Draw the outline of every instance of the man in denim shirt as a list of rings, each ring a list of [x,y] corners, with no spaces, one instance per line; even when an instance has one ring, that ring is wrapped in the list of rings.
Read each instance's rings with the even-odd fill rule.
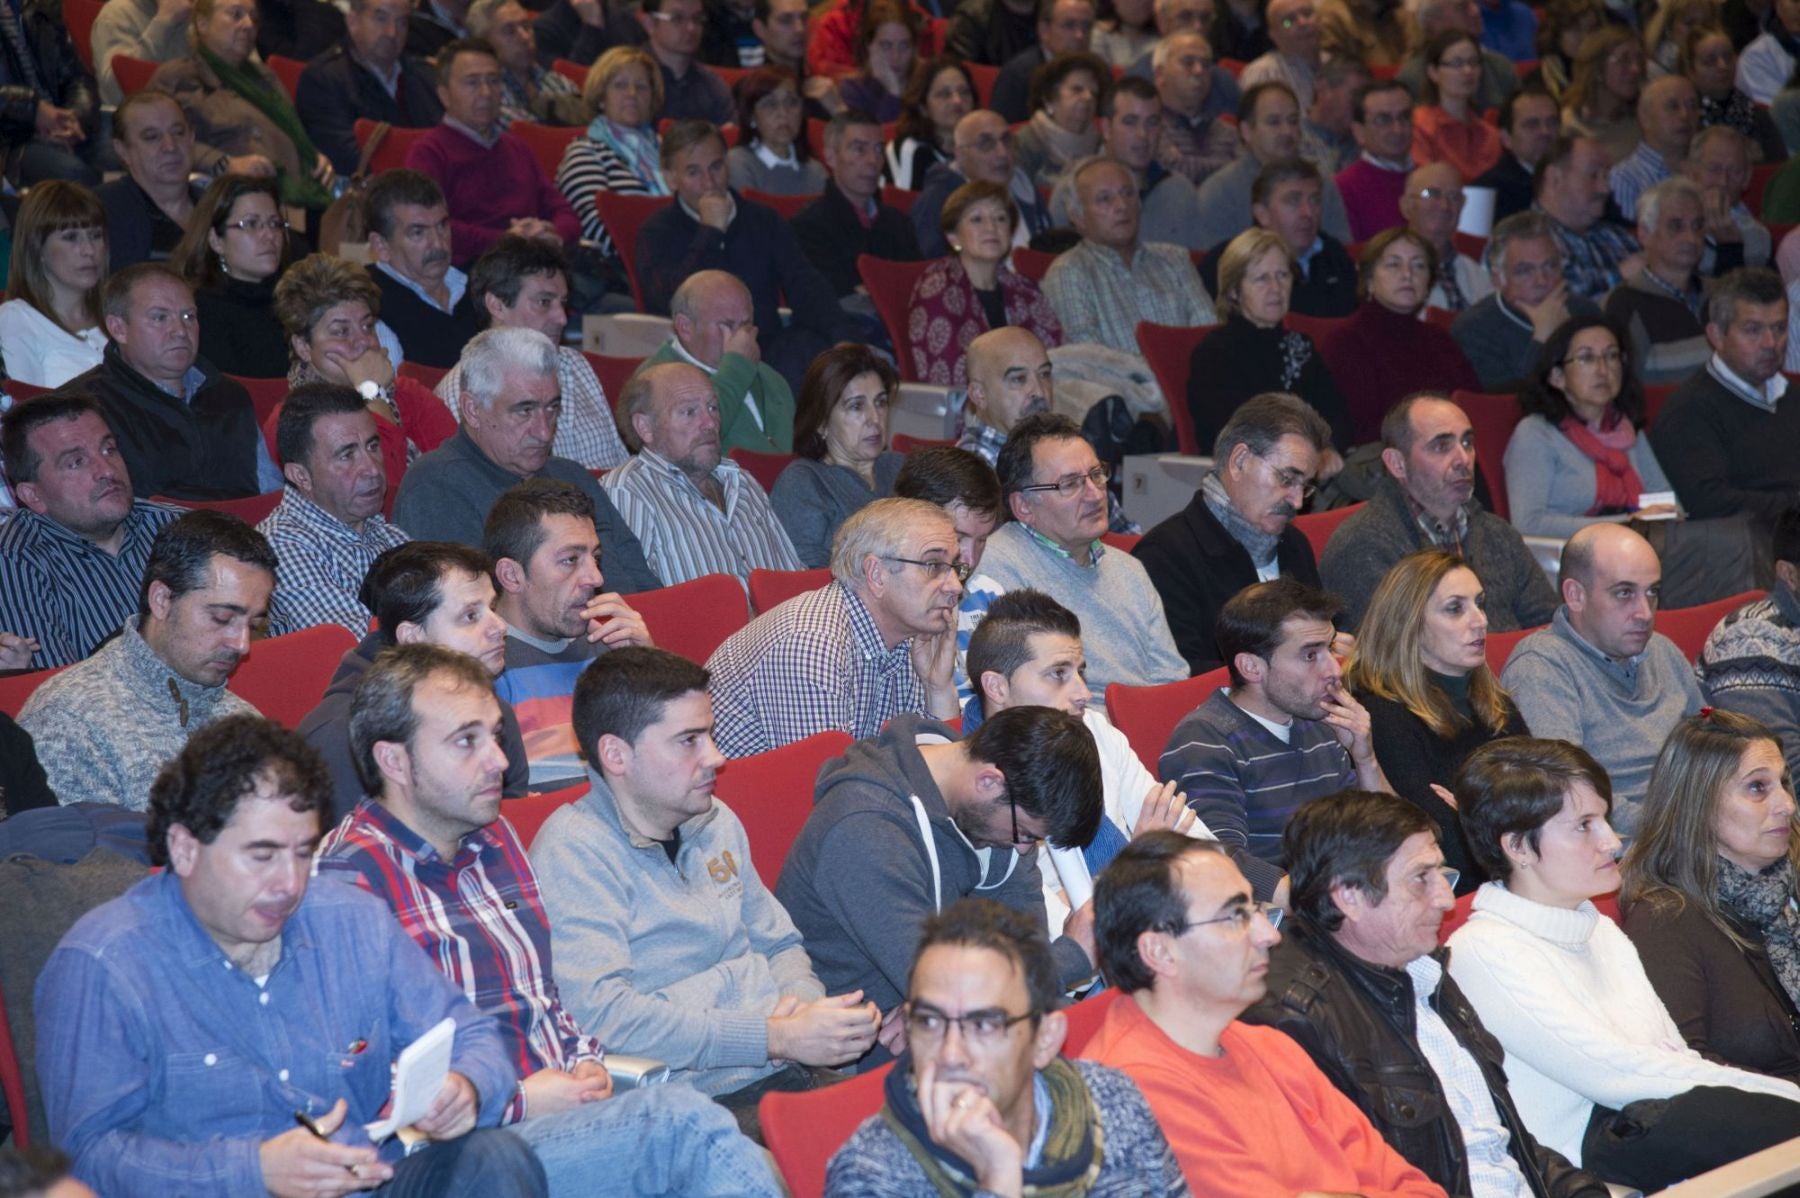
[[[152,786],[149,835],[153,860],[166,869],[79,920],[52,955],[37,985],[38,1067],[51,1137],[75,1158],[75,1175],[107,1195],[338,1195],[371,1190],[394,1196],[545,1196],[544,1174],[524,1143],[495,1127],[518,1085],[495,1019],[481,1014],[437,971],[378,899],[330,879],[307,885],[331,785],[320,758],[298,735],[253,715],[216,721],[196,734]],[[412,1125],[427,1143],[408,1157],[397,1138],[375,1147],[362,1126],[379,1115],[390,1089],[390,1064],[402,1048],[446,1017],[457,1023],[451,1070],[428,1113]]]

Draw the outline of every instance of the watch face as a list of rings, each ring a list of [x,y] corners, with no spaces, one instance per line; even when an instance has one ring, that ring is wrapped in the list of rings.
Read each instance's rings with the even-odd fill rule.
[[[365,380],[358,385],[358,393],[366,400],[374,400],[380,396],[380,387],[372,380]]]

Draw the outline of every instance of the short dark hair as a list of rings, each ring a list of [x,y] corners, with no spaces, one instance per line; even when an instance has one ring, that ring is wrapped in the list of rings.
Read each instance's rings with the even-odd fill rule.
[[[511,559],[525,566],[546,540],[543,518],[553,515],[565,515],[597,522],[593,502],[581,489],[570,483],[546,478],[532,478],[516,484],[503,493],[490,510],[484,525],[483,547],[492,560]]]
[[[64,420],[73,420],[87,413],[95,414],[105,423],[105,415],[95,400],[86,394],[52,392],[19,402],[0,417],[0,459],[7,477],[14,486],[35,481],[42,462],[40,456],[32,451],[29,442],[30,434],[42,426]]]
[[[1098,111],[1103,118],[1110,120],[1113,116],[1117,101],[1120,96],[1129,95],[1139,99],[1155,101],[1160,99],[1154,84],[1150,80],[1137,76],[1128,75],[1113,83],[1103,99]]]
[[[1297,615],[1330,622],[1343,610],[1342,602],[1337,596],[1288,578],[1283,577],[1253,584],[1240,590],[1223,605],[1215,621],[1215,639],[1234,687],[1246,684],[1235,663],[1236,656],[1244,652],[1269,661],[1283,642],[1282,627],[1287,620]]]
[[[1034,112],[1044,107],[1064,81],[1078,71],[1086,70],[1093,76],[1097,90],[1096,111],[1104,106],[1113,81],[1111,69],[1099,56],[1088,51],[1071,51],[1052,58],[1035,69],[1028,83],[1027,110]]]
[[[397,630],[401,623],[423,624],[443,601],[443,577],[454,569],[475,577],[492,575],[493,563],[489,557],[478,549],[452,542],[412,541],[384,551],[374,560],[366,574],[359,593],[359,602],[374,614],[381,640],[389,646],[396,644]]]
[[[1302,158],[1295,157],[1284,159],[1277,159],[1263,165],[1253,180],[1251,190],[1251,203],[1260,205],[1268,203],[1275,189],[1288,182],[1296,180],[1310,180],[1323,186],[1323,175],[1315,164]]]
[[[1773,527],[1771,552],[1773,561],[1800,564],[1800,507],[1789,507],[1778,516]]]
[[[1136,946],[1139,935],[1147,931],[1174,931],[1185,923],[1187,915],[1186,899],[1176,880],[1175,869],[1179,859],[1192,852],[1224,853],[1217,841],[1192,838],[1166,828],[1132,838],[1094,881],[1094,937],[1100,970],[1109,983],[1128,994],[1146,990],[1154,985],[1154,975],[1144,964]]]
[[[325,830],[324,814],[330,810],[333,790],[330,775],[318,751],[297,733],[258,715],[245,713],[222,718],[196,730],[178,754],[163,766],[150,787],[147,835],[151,864],[165,867],[169,862],[167,838],[171,825],[179,824],[203,844],[211,844],[233,815],[239,800],[252,793],[262,778],[268,777],[277,793],[287,794],[291,811],[317,813],[321,836]]]
[[[465,36],[451,41],[439,48],[433,58],[436,74],[440,80],[445,80],[451,74],[456,58],[464,54],[484,55],[500,62],[498,52],[489,40],[481,37]]]
[[[289,392],[281,408],[277,421],[276,447],[279,461],[306,464],[315,448],[313,434],[316,422],[329,415],[354,414],[368,410],[366,402],[348,386],[324,382],[301,384]]]
[[[490,249],[476,260],[469,273],[468,290],[478,317],[485,326],[489,318],[483,299],[492,294],[504,306],[510,308],[518,302],[526,278],[535,275],[557,275],[568,281],[568,262],[560,245],[543,239],[508,234],[499,239]]]
[[[1236,114],[1240,127],[1254,119],[1259,102],[1264,95],[1278,91],[1286,95],[1298,105],[1298,98],[1292,87],[1278,80],[1264,80],[1245,88],[1241,93]]]
[[[116,272],[106,279],[101,289],[102,315],[128,319],[132,309],[132,294],[139,284],[152,279],[159,279],[175,283],[192,293],[193,284],[165,262],[144,261],[131,264]]]
[[[1504,98],[1499,106],[1497,128],[1508,133],[1513,132],[1513,122],[1520,101],[1530,99],[1545,99],[1557,106],[1557,100],[1540,84],[1532,84],[1521,88]]]
[[[992,715],[962,742],[969,759],[997,767],[1005,778],[1007,795],[1019,809],[1044,822],[1047,840],[1055,847],[1085,847],[1093,841],[1103,815],[1101,771],[1095,741],[1079,717],[1046,707],[1020,706]]]
[[[1004,498],[1009,498],[1034,482],[1035,448],[1040,441],[1084,440],[1080,428],[1069,416],[1054,412],[1041,412],[1027,417],[1015,425],[998,455],[996,467]]]
[[[909,998],[918,962],[929,948],[944,946],[988,949],[1002,956],[1018,968],[1025,982],[1034,1027],[1044,1014],[1059,1007],[1062,990],[1049,942],[1039,920],[987,897],[963,897],[925,919],[908,980]]]
[[[707,689],[710,676],[705,668],[668,650],[642,646],[628,646],[605,653],[585,666],[577,680],[572,699],[572,723],[579,753],[592,764],[597,761],[596,747],[602,735],[613,735],[633,745],[647,728],[661,720],[667,705],[687,694]]]
[[[187,512],[162,528],[153,541],[140,590],[139,616],[149,613],[149,594],[152,583],[161,582],[167,586],[175,600],[205,584],[211,559],[218,554],[267,571],[273,577],[277,577],[278,559],[263,534],[236,516],[207,508]]]
[[[363,191],[365,216],[368,231],[391,239],[394,233],[394,208],[404,205],[430,208],[446,203],[445,196],[436,180],[420,171],[408,169],[392,169],[376,174]]]
[[[1003,508],[1003,499],[997,475],[985,460],[971,451],[953,446],[933,446],[907,454],[893,487],[894,497],[918,499],[943,507],[958,501],[974,513],[999,516]]]
[[[1502,846],[1504,839],[1517,834],[1534,853],[1539,849],[1541,828],[1561,811],[1569,792],[1577,782],[1591,785],[1611,813],[1612,790],[1607,773],[1585,749],[1568,741],[1529,737],[1510,737],[1491,741],[1474,751],[1463,763],[1454,783],[1459,819],[1471,855],[1494,880],[1506,881],[1513,869]]]
[[[0,1198],[42,1198],[42,1193],[69,1176],[71,1163],[67,1155],[55,1148],[36,1144],[22,1148],[15,1143],[0,1149]],[[148,94],[162,94],[138,92],[128,99]]]
[[[966,675],[977,698],[982,694],[981,680],[986,673],[995,672],[1008,677],[1031,660],[1029,641],[1033,635],[1044,633],[1080,638],[1080,621],[1073,612],[1042,591],[1026,588],[1006,592],[994,601],[972,634],[966,653]]]
[[[1320,453],[1331,447],[1331,426],[1316,409],[1292,393],[1273,391],[1252,396],[1233,411],[1215,439],[1214,458],[1221,464],[1227,462],[1233,449],[1243,443],[1258,457],[1267,457],[1284,436],[1299,436]]]
[[[1282,840],[1283,861],[1289,871],[1292,911],[1324,931],[1334,932],[1342,925],[1343,915],[1330,894],[1333,887],[1340,884],[1357,887],[1378,905],[1387,895],[1386,865],[1406,839],[1421,832],[1436,833],[1436,824],[1420,807],[1392,795],[1359,790],[1345,790],[1307,802],[1294,812],[1284,830]]]
[[[1539,416],[1555,427],[1571,412],[1566,395],[1550,381],[1551,372],[1564,368],[1573,339],[1579,334],[1593,328],[1604,328],[1613,336],[1622,358],[1622,382],[1615,404],[1620,412],[1641,428],[1644,408],[1643,388],[1630,360],[1632,343],[1612,321],[1597,311],[1572,316],[1561,324],[1544,344],[1529,375],[1520,389],[1518,398],[1522,414]]]
[[[349,708],[347,726],[353,761],[366,794],[379,795],[382,790],[382,776],[373,754],[377,742],[401,743],[412,750],[420,717],[412,701],[417,688],[436,674],[447,675],[455,690],[470,688],[492,695],[494,691],[493,679],[486,667],[474,657],[426,641],[386,648],[375,659],[356,686]]]
[[[1399,91],[1406,92],[1410,103],[1412,97],[1405,85],[1396,78],[1372,79],[1358,88],[1354,94],[1352,105],[1352,119],[1356,124],[1366,123],[1366,102],[1369,97],[1391,91]]]
[[[1736,318],[1736,306],[1741,303],[1765,305],[1786,301],[1786,293],[1780,277],[1775,271],[1766,267],[1741,266],[1730,271],[1718,279],[1707,296],[1707,323],[1727,331]]]
[[[1568,165],[1582,136],[1577,134],[1559,133],[1553,141],[1551,146],[1537,164],[1532,176],[1532,192],[1534,199],[1541,198],[1547,182],[1548,172],[1553,168],[1559,169]],[[1509,127],[1502,123],[1502,128]]]
[[[1460,408],[1448,390],[1421,390],[1406,394],[1384,415],[1380,428],[1382,445],[1405,454],[1410,452],[1415,436],[1411,420],[1411,410],[1421,402],[1430,401],[1449,403]]]

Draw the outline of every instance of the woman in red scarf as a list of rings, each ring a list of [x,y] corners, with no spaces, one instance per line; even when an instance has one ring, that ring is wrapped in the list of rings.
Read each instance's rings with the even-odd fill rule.
[[[1504,471],[1511,521],[1522,534],[1566,538],[1595,521],[1630,522],[1656,546],[1663,563],[1662,606],[1678,608],[1737,593],[1751,584],[1752,556],[1748,524],[1738,519],[1687,521],[1673,502],[1641,502],[1646,493],[1670,492],[1670,485],[1642,429],[1644,400],[1621,337],[1603,316],[1596,314],[1568,319],[1547,341],[1519,398],[1524,415],[1504,450]]]

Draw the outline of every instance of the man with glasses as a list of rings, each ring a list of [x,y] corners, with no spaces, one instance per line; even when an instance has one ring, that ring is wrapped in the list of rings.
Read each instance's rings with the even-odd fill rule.
[[[1291,1194],[1382,1195],[1386,1198],[1441,1198],[1443,1191],[1384,1142],[1363,1113],[1338,1091],[1295,1042],[1279,1032],[1242,1023],[1239,1017],[1266,994],[1271,949],[1280,942],[1281,910],[1253,900],[1249,884],[1219,844],[1160,831],[1137,839],[1120,852],[1095,885],[1096,940],[1105,977],[1124,993],[1108,1007],[1103,1025],[1080,1053],[1084,1058],[1117,1067],[1138,1084],[1166,1134],[1190,1184],[1207,1194],[1244,1198]]]
[[[1433,248],[1437,262],[1437,274],[1426,302],[1430,306],[1460,313],[1492,292],[1492,283],[1476,262],[1460,252],[1454,238],[1465,201],[1461,174],[1453,165],[1443,162],[1420,166],[1408,175],[1399,206],[1408,228],[1419,235]]]
[[[1403,223],[1399,204],[1412,163],[1411,152],[1413,98],[1404,86],[1393,80],[1369,82],[1359,89],[1353,101],[1351,131],[1361,155],[1337,173],[1334,180],[1346,207],[1351,235],[1358,240],[1365,240],[1384,230]]]
[[[719,77],[699,61],[705,20],[703,0],[644,0],[637,18],[647,35],[647,48],[661,70],[665,101],[660,117],[676,120],[701,119],[720,126],[734,122],[736,112],[728,89]]]
[[[1254,583],[1283,577],[1316,588],[1321,580],[1309,540],[1290,523],[1315,489],[1321,457],[1331,451],[1330,428],[1316,411],[1293,395],[1273,392],[1252,397],[1232,413],[1214,445],[1215,465],[1186,507],[1151,529],[1133,551],[1160,596],[1176,647],[1196,676],[1227,663],[1214,637],[1219,614],[1230,598]]]
[[[1627,842],[1633,837],[1652,768],[1665,740],[1683,718],[1699,710],[1705,701],[1690,664],[1680,648],[1653,628],[1663,589],[1664,569],[1655,549],[1641,534],[1624,525],[1596,522],[1573,535],[1562,549],[1559,578],[1562,602],[1549,627],[1532,634],[1513,649],[1501,678],[1530,727],[1556,731],[1559,736],[1581,745],[1605,767],[1613,785],[1612,826]]]
[[[1626,270],[1637,263],[1640,247],[1629,230],[1606,215],[1611,193],[1607,177],[1608,159],[1604,146],[1587,136],[1557,136],[1533,175],[1534,209],[1543,213],[1561,252],[1570,292],[1596,301],[1621,282]]]
[[[896,718],[878,736],[859,742],[820,769],[812,813],[788,853],[775,893],[799,929],[818,975],[830,992],[859,991],[885,1015],[878,1048],[864,1064],[876,1063],[904,1047],[902,1014],[915,947],[927,919],[959,900],[979,893],[1023,914],[1040,935],[1047,925],[1036,842],[1046,839],[1054,848],[1079,849],[1093,841],[1103,818],[1101,766],[1094,740],[1078,716],[1046,707],[1024,706],[997,713],[960,739],[948,724],[912,715]],[[1053,990],[1083,987],[1093,978],[1092,904],[1084,901],[1068,918],[1050,949]]]
[[[1439,947],[1439,924],[1453,906],[1457,872],[1445,867],[1433,822],[1416,807],[1391,795],[1349,790],[1306,804],[1289,821],[1283,844],[1291,872],[1292,898],[1282,941],[1270,952],[1266,995],[1245,1012],[1244,1020],[1285,1032],[1398,1153],[1450,1193],[1495,1198],[1605,1198],[1606,1185],[1533,1139],[1508,1094],[1502,1051],[1444,969],[1447,953]]]
[[[1637,381],[1647,387],[1679,383],[1705,364],[1711,353],[1703,325],[1706,290],[1698,272],[1706,247],[1706,202],[1699,185],[1684,176],[1671,176],[1649,188],[1637,201],[1637,237],[1644,250],[1641,261],[1608,296],[1603,309],[1608,320],[1623,336],[1622,347],[1628,352]]]
[[[953,136],[953,157],[948,161],[934,164],[927,173],[910,214],[921,253],[927,258],[942,256],[950,252],[938,219],[950,194],[966,182],[987,181],[1006,188],[1020,211],[1014,234],[1015,245],[1024,245],[1051,226],[1048,207],[1026,173],[1015,165],[1011,137],[1006,120],[994,111],[979,109],[966,114],[956,125]]]
[[[874,736],[890,719],[905,713],[925,713],[947,721],[961,714],[955,687],[957,603],[969,568],[959,557],[957,528],[944,508],[916,499],[883,499],[859,509],[840,528],[833,541],[830,583],[768,610],[725,641],[708,662],[717,722],[715,737],[722,752],[734,758],[765,752],[822,731],[837,729],[859,738]]]
[[[665,586],[716,573],[733,575],[746,585],[753,569],[798,570],[805,567],[759,483],[734,460],[724,457],[720,436],[720,408],[712,380],[699,367],[681,362],[668,362],[644,368],[625,385],[619,411],[640,451],[629,461],[608,474],[603,485],[644,548],[647,561]]]
[[[1526,211],[1512,214],[1495,226],[1485,250],[1493,291],[1460,314],[1450,328],[1453,336],[1475,370],[1485,392],[1493,394],[1516,394],[1532,371],[1544,345],[1568,318],[1595,316],[1599,311],[1591,301],[1571,294],[1563,276],[1561,252],[1542,214]]]
[[[1031,415],[1015,426],[998,456],[997,470],[1012,519],[989,538],[980,575],[971,581],[960,620],[971,632],[995,596],[1010,590],[1028,587],[1045,592],[1075,614],[1088,633],[1084,640],[1094,690],[1103,696],[1109,684],[1150,685],[1187,678],[1189,671],[1173,640],[1161,600],[1142,564],[1126,553],[1103,546],[1099,538],[1107,531],[1111,499],[1107,487],[1109,473],[1072,420],[1061,414]]]
[[[909,1052],[889,1074],[882,1112],[869,1118],[831,1160],[826,1194],[1008,1194],[1061,1192],[1063,1179],[1087,1178],[1080,1191],[1094,1198],[1144,1198],[1191,1193],[1164,1135],[1136,1086],[1115,1070],[1058,1055],[1067,1031],[1066,1017],[1055,1009],[1059,998],[1049,948],[1029,919],[985,899],[958,901],[927,922],[908,981],[905,1015]]]

